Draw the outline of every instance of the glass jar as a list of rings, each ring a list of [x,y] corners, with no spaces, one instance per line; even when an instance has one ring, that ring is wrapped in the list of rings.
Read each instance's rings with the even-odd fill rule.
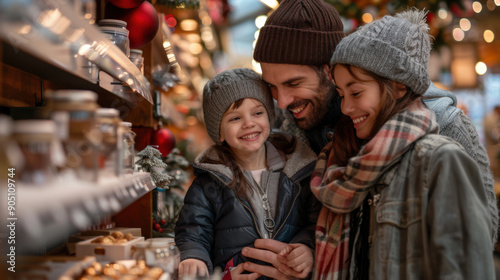
[[[63,167],[73,170],[79,179],[87,181],[97,181],[98,167],[97,149],[100,139],[94,135],[95,123],[95,113],[98,107],[97,100],[97,93],[85,90],[57,90],[57,91],[47,91],[47,104],[44,110],[44,115],[54,121],[57,127],[57,134],[62,143],[66,157],[66,161]]]
[[[52,161],[54,150],[54,146],[57,140],[56,135],[56,128],[55,123],[51,120],[19,120],[14,122],[12,134],[20,149],[24,162],[22,167],[18,170],[16,175],[20,181],[25,183],[39,185],[47,183],[53,180],[57,174]]]
[[[13,120],[8,116],[4,115],[0,115],[0,168],[7,171],[0,175],[0,179],[7,183],[8,175],[7,170],[10,168],[21,168],[23,163],[23,157],[18,145],[12,138]]]
[[[152,238],[145,241],[139,242],[134,245],[132,256],[136,261],[145,261],[146,265],[152,267],[158,267],[162,268],[164,272],[168,274],[167,279],[178,279],[178,268],[180,261],[180,252],[177,246],[176,246],[173,238]]]
[[[132,123],[128,122],[121,122],[122,136],[123,143],[122,148],[123,170],[124,174],[133,174],[135,167],[135,147],[134,149],[135,142],[135,138],[136,134],[132,130]]]
[[[143,52],[142,50],[138,49],[131,49],[129,58],[134,65],[142,72],[140,73],[144,73],[144,66],[143,61],[144,63],[144,57],[142,56]]]
[[[131,252],[131,257],[133,260],[140,261],[145,261],[146,259],[146,249],[149,247],[150,243],[149,241],[139,241],[132,245]]]
[[[110,175],[114,175],[118,176],[122,174],[122,162],[120,154],[121,145],[121,137],[118,130],[121,121],[118,110],[111,108],[98,108],[96,111],[96,117],[97,127],[101,135],[102,140],[99,149],[99,167],[103,174]]]
[[[101,30],[111,42],[124,52],[128,58],[130,55],[129,30],[126,30],[127,22],[121,20],[113,19],[104,19],[99,21],[99,26]]]

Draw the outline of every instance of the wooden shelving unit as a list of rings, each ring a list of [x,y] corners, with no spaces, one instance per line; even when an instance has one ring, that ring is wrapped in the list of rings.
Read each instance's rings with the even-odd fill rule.
[[[134,174],[126,175],[120,178],[116,177],[104,178],[96,183],[80,181],[74,178],[59,177],[53,182],[43,185],[16,184],[15,193],[16,201],[14,215],[9,215],[10,211],[2,211],[4,216],[2,220],[15,222],[16,243],[19,254],[36,254],[43,251],[43,247],[50,248],[66,242],[69,235],[86,229],[92,225],[98,223],[104,216],[111,216],[118,213],[148,193],[156,187],[150,178],[149,173],[139,172]],[[8,188],[0,188],[1,197],[7,198]],[[142,219],[148,221],[151,212],[149,209],[147,216]],[[146,227],[143,231],[149,231]]]

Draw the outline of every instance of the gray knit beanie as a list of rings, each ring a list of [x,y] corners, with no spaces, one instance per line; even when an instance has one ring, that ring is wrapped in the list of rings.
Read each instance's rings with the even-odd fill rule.
[[[220,145],[220,124],[223,116],[232,103],[245,98],[252,98],[261,102],[266,109],[269,119],[272,128],[274,117],[274,105],[271,93],[269,88],[262,80],[260,76],[252,70],[244,68],[238,68],[224,71],[218,74],[210,81],[206,84],[203,90],[203,110],[206,129],[210,137],[215,143]]]
[[[264,26],[260,30],[253,57],[258,62],[307,65],[321,65],[328,64],[332,54],[336,46],[345,35],[343,29],[343,24],[337,10],[332,6],[322,0],[283,0],[278,7],[267,19]]]
[[[431,48],[430,37],[428,33],[429,28],[425,21],[427,12],[413,9],[399,13],[394,16],[385,16],[381,19],[367,24],[361,27],[356,31],[342,40],[337,47],[331,59],[331,66],[338,64],[349,64],[367,70],[383,77],[399,82],[409,87],[418,95],[423,95],[429,87],[431,82],[428,72],[428,67]]]

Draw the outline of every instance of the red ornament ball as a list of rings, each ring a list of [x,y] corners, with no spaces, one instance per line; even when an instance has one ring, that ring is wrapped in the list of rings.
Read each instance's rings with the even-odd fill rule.
[[[109,2],[107,4],[105,8],[105,18],[110,19],[118,19],[127,22],[126,28],[129,30],[129,34],[130,48],[139,48],[151,42],[156,35],[159,27],[159,22],[158,15],[154,7],[151,3],[145,1],[137,7],[132,9],[123,9],[115,6]]]
[[[176,143],[174,135],[170,130],[163,128],[161,128],[156,131],[153,136],[152,143],[154,145],[158,145],[158,148],[162,154],[163,157],[167,156],[173,149],[174,148]]]
[[[109,0],[107,1],[119,8],[126,9],[130,9],[135,8],[142,4],[145,0]]]

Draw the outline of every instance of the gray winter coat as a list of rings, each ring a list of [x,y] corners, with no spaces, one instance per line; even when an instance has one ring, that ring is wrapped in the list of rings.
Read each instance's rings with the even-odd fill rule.
[[[483,279],[495,279],[492,251],[493,243],[490,236],[491,222],[488,214],[487,199],[482,183],[478,166],[463,150],[460,146],[449,138],[438,135],[427,135],[416,143],[414,149],[410,149],[396,166],[382,176],[373,193],[381,195],[374,205],[370,206],[372,215],[372,245],[370,253],[370,262],[369,279]]]

